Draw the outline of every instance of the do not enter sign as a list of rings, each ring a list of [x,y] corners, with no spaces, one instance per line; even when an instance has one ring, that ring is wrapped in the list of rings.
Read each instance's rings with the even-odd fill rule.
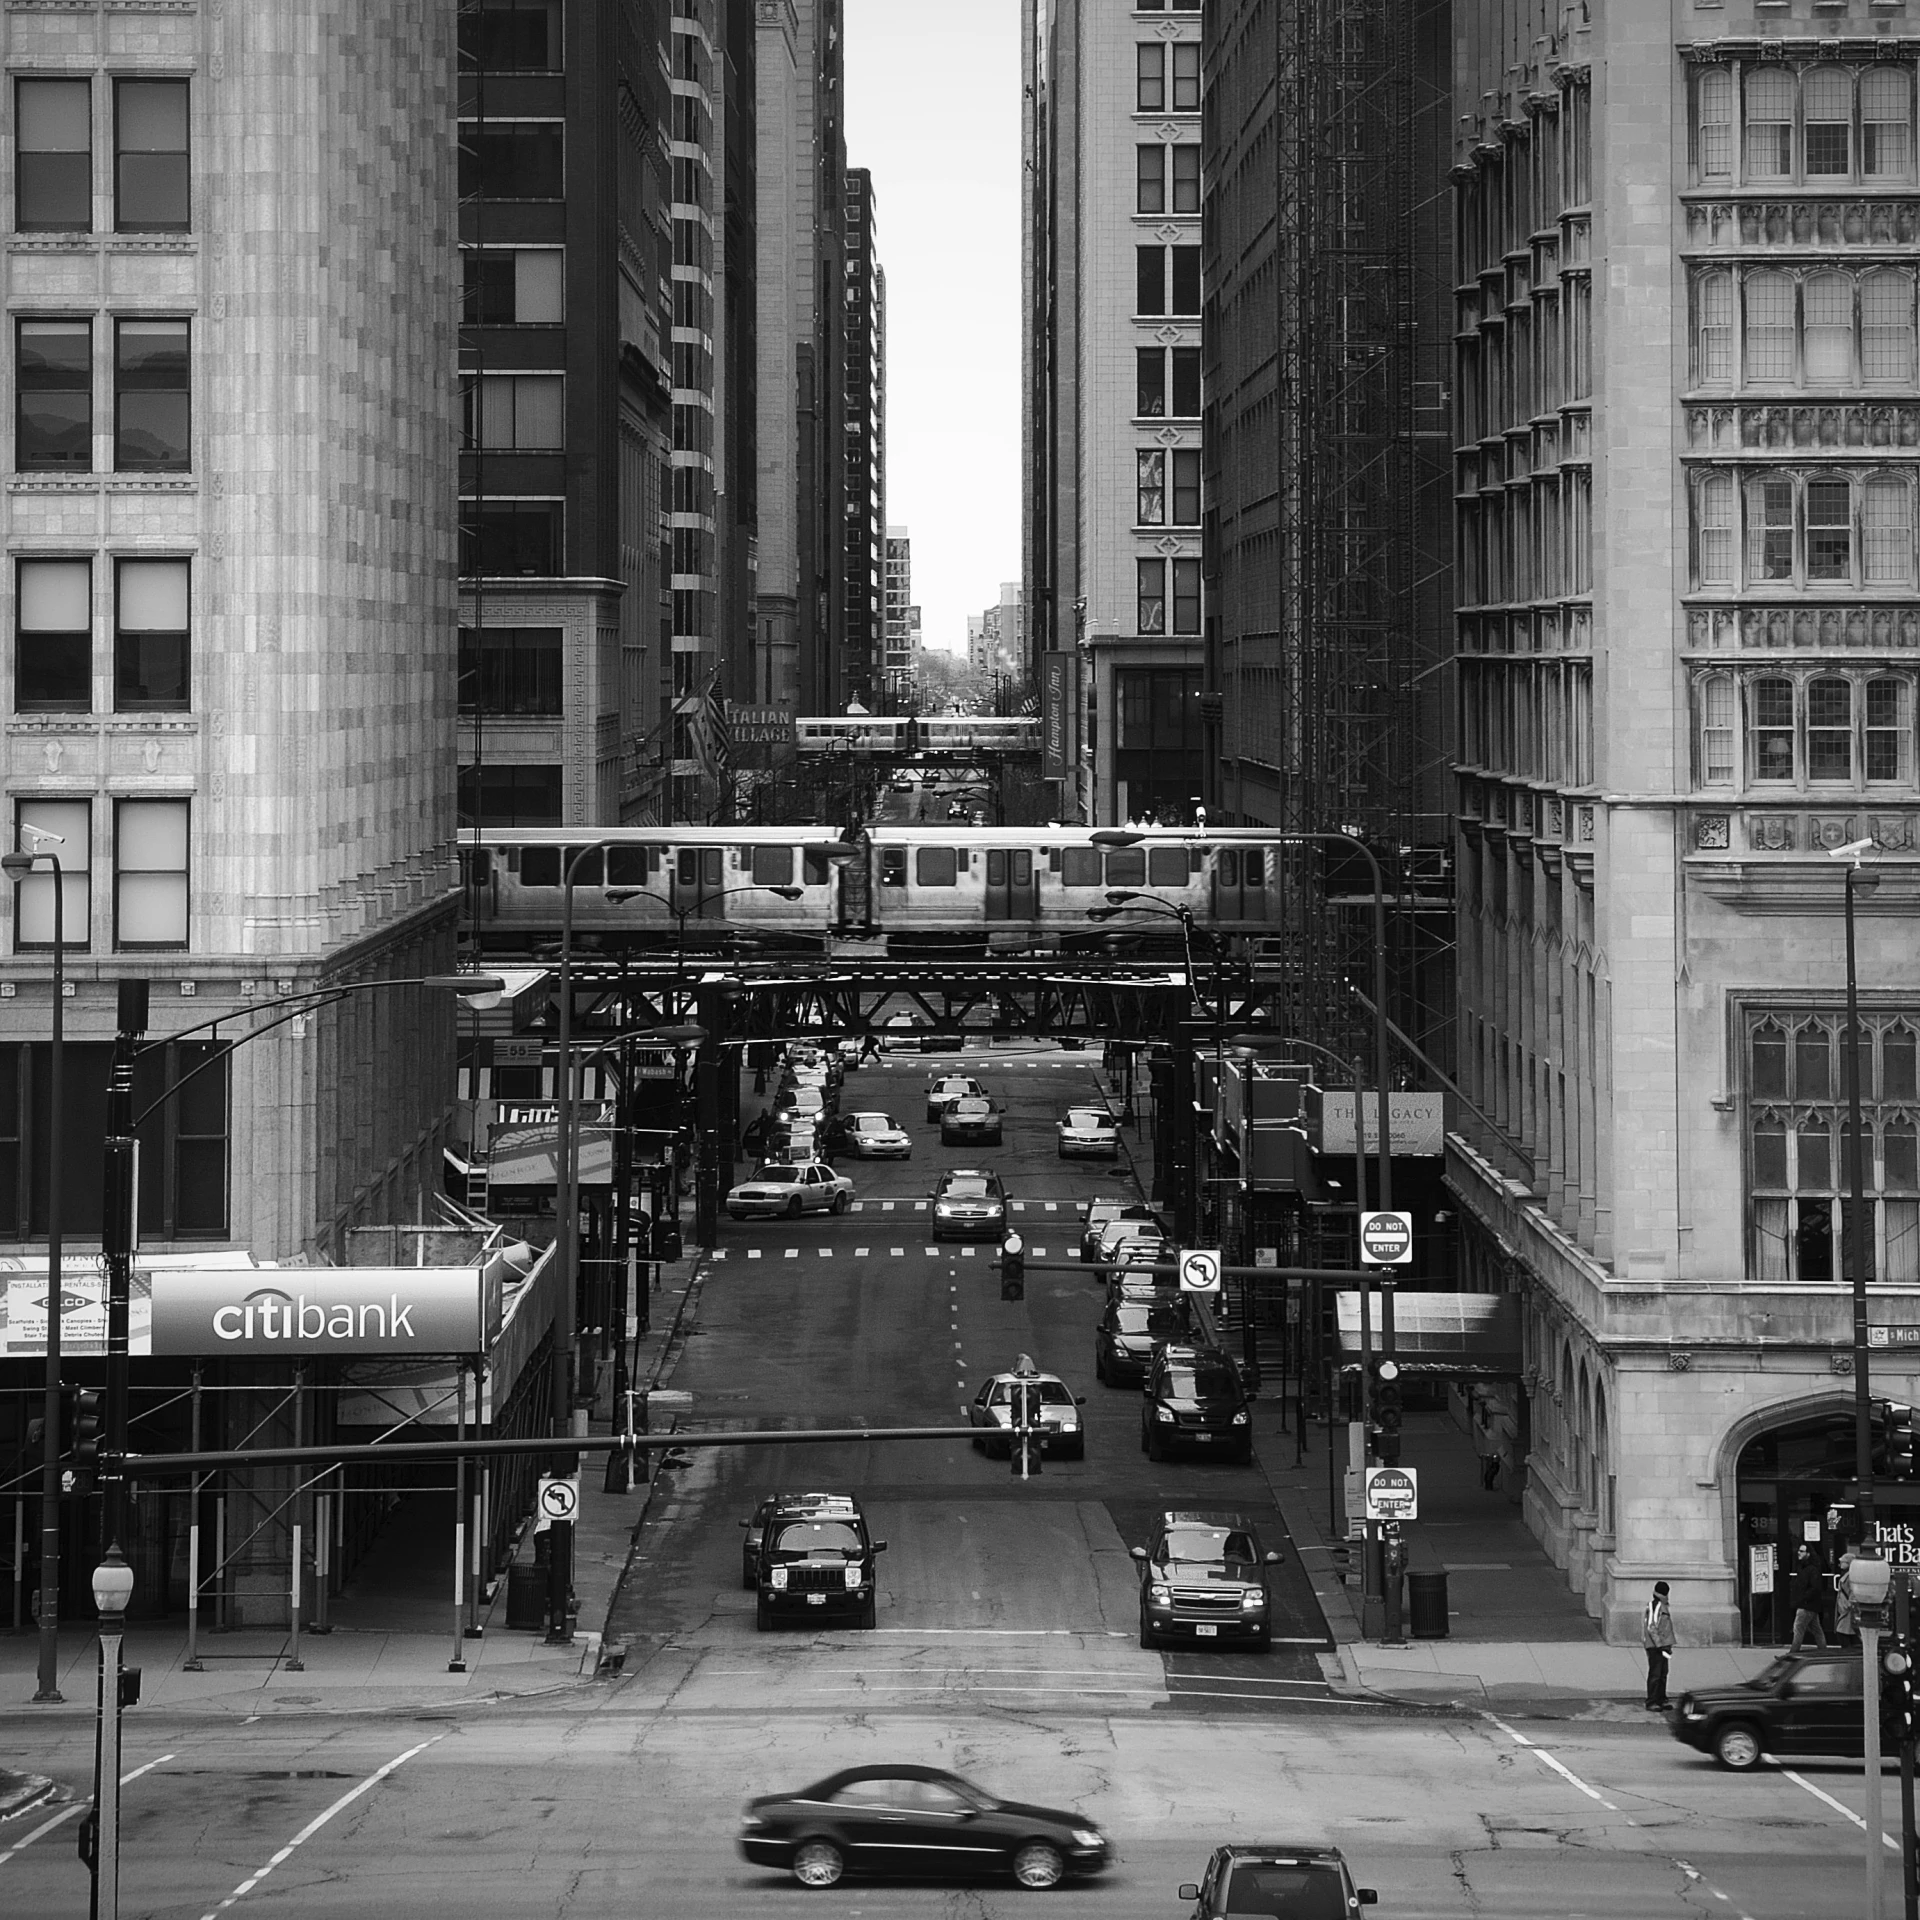
[[[1418,1517],[1417,1475],[1415,1470],[1390,1465],[1365,1469],[1364,1496],[1366,1518],[1371,1521],[1410,1520]]]
[[[1368,1265],[1404,1265],[1412,1262],[1412,1217],[1410,1213],[1399,1211],[1370,1211],[1361,1215],[1360,1242],[1362,1262]]]

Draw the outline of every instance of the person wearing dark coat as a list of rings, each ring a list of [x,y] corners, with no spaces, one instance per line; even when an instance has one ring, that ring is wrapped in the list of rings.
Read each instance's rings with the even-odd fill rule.
[[[1788,1593],[1794,1614],[1789,1652],[1798,1653],[1810,1632],[1818,1648],[1824,1650],[1828,1645],[1821,1616],[1825,1585],[1823,1572],[1810,1547],[1804,1543],[1799,1547]]]

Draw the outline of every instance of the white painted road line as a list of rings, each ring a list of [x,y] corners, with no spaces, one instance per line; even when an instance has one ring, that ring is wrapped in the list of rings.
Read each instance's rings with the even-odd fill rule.
[[[216,1920],[217,1915],[234,1904],[262,1881],[309,1839],[354,1802],[411,1759],[448,1736],[439,1735],[422,1742],[387,1762],[344,1794],[304,1827],[260,1869],[237,1886],[233,1892],[202,1916],[202,1920]]]
[[[901,1247],[894,1247],[889,1249],[890,1257],[899,1258],[904,1257],[905,1249]]]
[[[90,1799],[67,1805],[7,1849],[0,1851],[0,1866],[4,1866],[12,1858],[32,1845],[41,1837],[59,1827],[68,1820],[86,1812],[92,1803]],[[169,1752],[121,1776],[120,1785],[124,1787],[156,1768],[165,1764],[177,1756]]]
[[[867,1247],[857,1247],[854,1251],[854,1258],[866,1258],[870,1256],[871,1249]]]
[[[763,1250],[756,1248],[748,1250],[747,1257],[750,1260],[763,1258]]]
[[[1795,1771],[1769,1759],[1769,1764],[1775,1766],[1782,1776],[1792,1782],[1835,1811],[1864,1833],[1866,1829],[1865,1819]],[[1883,1831],[1881,1836],[1885,1845],[1897,1852],[1900,1846],[1899,1839]]]
[[[1483,1710],[1482,1717],[1505,1733],[1516,1745],[1532,1752],[1545,1765],[1582,1793],[1610,1811],[1621,1811],[1616,1805],[1608,1800],[1596,1789],[1581,1779],[1553,1755],[1492,1714]]]
[[[791,1259],[798,1259],[799,1249],[790,1247],[784,1250],[784,1257]]]
[[[1713,1895],[1715,1899],[1730,1905],[1734,1904],[1730,1896],[1708,1882],[1700,1872],[1684,1859],[1674,1856],[1675,1864],[1690,1881],[1696,1883]],[[1738,1920],[1753,1920],[1753,1916],[1741,1911]]]

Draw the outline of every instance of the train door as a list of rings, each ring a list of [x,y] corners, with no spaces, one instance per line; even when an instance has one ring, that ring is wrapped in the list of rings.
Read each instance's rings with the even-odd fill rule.
[[[990,849],[986,854],[986,917],[988,921],[1026,921],[1035,918],[1037,910],[1033,855],[1029,850]]]
[[[673,912],[695,918],[720,918],[725,916],[720,896],[723,889],[724,849],[716,847],[682,847],[677,849],[673,874]]]
[[[1260,847],[1217,846],[1214,851],[1213,908],[1217,922],[1264,922],[1268,919],[1267,870],[1268,851]]]

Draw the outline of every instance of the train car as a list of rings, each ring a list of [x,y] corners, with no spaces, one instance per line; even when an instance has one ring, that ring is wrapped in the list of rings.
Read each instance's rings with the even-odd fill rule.
[[[951,753],[984,750],[1010,753],[1037,750],[1039,742],[1039,721],[1029,717],[1002,717],[939,715],[920,717],[915,723],[917,746],[930,753]]]
[[[852,715],[848,716],[802,716],[795,721],[795,741],[803,755],[861,750],[894,754],[908,750],[910,720],[905,716]]]

